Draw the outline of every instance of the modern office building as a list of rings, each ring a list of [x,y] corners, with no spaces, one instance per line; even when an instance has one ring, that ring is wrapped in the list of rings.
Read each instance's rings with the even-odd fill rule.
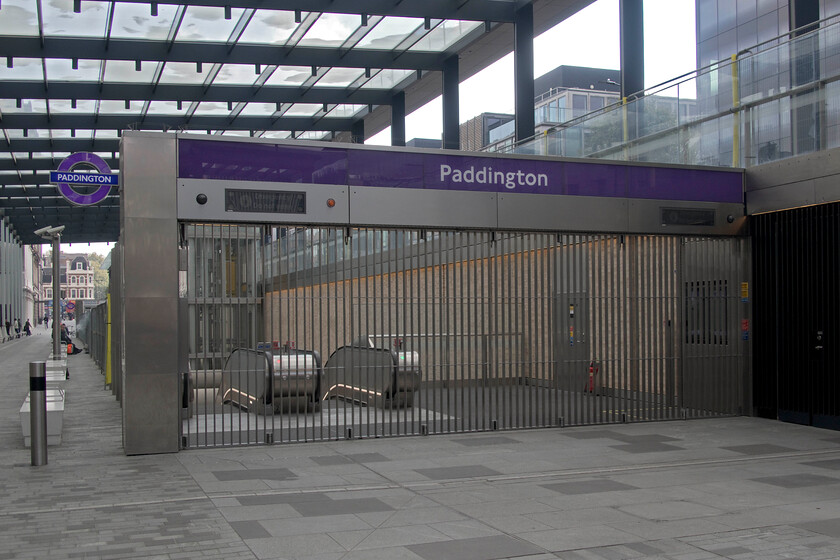
[[[536,95],[534,101],[535,131],[537,135],[573,119],[603,108],[620,100],[620,72],[616,70],[570,66],[563,65],[535,79],[534,91]],[[469,151],[505,151],[515,142],[515,118],[514,114],[496,113],[483,113],[461,124],[460,131],[461,149]]]

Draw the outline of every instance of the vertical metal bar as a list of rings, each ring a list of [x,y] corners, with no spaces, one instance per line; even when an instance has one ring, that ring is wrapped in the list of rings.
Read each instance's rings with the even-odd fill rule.
[[[520,366],[523,392],[521,400],[522,404],[522,425],[526,427],[534,427],[538,425],[535,415],[535,405],[533,400],[534,392],[536,386],[535,381],[536,364],[535,353],[536,340],[534,308],[532,285],[534,278],[533,267],[535,266],[536,252],[534,247],[536,234],[532,233],[523,234],[522,253],[526,264],[522,268],[522,296],[525,306],[522,311],[521,320],[521,328],[524,333],[520,362]]]
[[[663,339],[666,327],[664,322],[663,301],[666,294],[664,283],[664,266],[667,261],[667,257],[665,249],[667,238],[660,236],[654,237],[655,247],[652,262],[655,268],[655,279],[653,292],[654,308],[654,326],[656,335],[654,349],[654,395],[652,415],[657,420],[663,420],[663,407],[664,393],[663,389],[664,363],[664,350]]]
[[[383,307],[383,322],[389,332],[399,333],[400,331],[395,322],[394,311],[394,286],[398,272],[395,272],[396,245],[395,244],[398,237],[395,230],[389,230],[382,235],[387,234],[387,252],[383,244],[383,274],[386,279],[383,295],[384,300]],[[387,435],[394,435],[394,415],[388,417],[388,424]]]

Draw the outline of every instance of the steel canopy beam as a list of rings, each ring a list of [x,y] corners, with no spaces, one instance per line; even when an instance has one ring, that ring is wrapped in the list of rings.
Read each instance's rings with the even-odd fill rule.
[[[512,2],[492,0],[472,0],[465,2],[455,2],[448,0],[258,0],[167,0],[166,4],[242,8],[267,9],[291,11],[320,12],[411,17],[424,18],[460,19],[477,21],[512,22],[514,7],[526,2]],[[149,0],[119,0],[123,2],[130,2],[148,4]],[[111,0],[99,0],[106,3]]]
[[[154,115],[141,120],[138,115],[83,115],[61,114],[54,115],[17,113],[3,116],[2,123],[4,128],[19,129],[48,129],[159,130],[183,129],[190,130],[237,130],[254,131],[277,130],[294,130],[341,131],[350,130],[357,119],[347,118],[301,117],[271,117],[239,116],[232,119],[227,115],[219,116],[195,115],[188,119],[181,116]]]
[[[247,64],[298,66],[307,69],[311,67],[339,67],[380,69],[437,70],[442,68],[446,53],[426,52],[396,52],[388,50],[343,50],[335,48],[241,44],[231,45],[222,42],[214,43],[197,43],[119,39],[58,37],[3,37],[3,55],[15,57],[36,57],[66,59],[118,60],[131,61]]]
[[[62,82],[50,81],[47,85],[42,81],[7,81],[3,87],[3,97],[10,99],[118,100],[159,101],[250,102],[275,103],[312,103],[382,105],[390,104],[391,90],[361,88],[354,90],[331,87],[314,87],[308,88],[265,85],[257,89],[253,86],[148,84],[77,82]]]

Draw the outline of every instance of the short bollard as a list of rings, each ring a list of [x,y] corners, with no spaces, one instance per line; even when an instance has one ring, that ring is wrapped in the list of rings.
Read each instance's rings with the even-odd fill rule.
[[[31,451],[31,466],[39,466],[47,464],[47,426],[46,403],[46,363],[42,361],[29,363],[30,389],[30,417]]]

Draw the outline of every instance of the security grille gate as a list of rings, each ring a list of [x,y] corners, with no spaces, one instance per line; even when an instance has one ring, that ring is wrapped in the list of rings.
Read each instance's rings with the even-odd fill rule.
[[[183,405],[182,442],[183,446],[220,446],[658,420],[740,413],[747,396],[749,302],[742,292],[749,260],[744,239],[622,235],[567,235],[532,233],[186,224],[183,228],[188,256],[186,298],[190,326],[189,371]]]

